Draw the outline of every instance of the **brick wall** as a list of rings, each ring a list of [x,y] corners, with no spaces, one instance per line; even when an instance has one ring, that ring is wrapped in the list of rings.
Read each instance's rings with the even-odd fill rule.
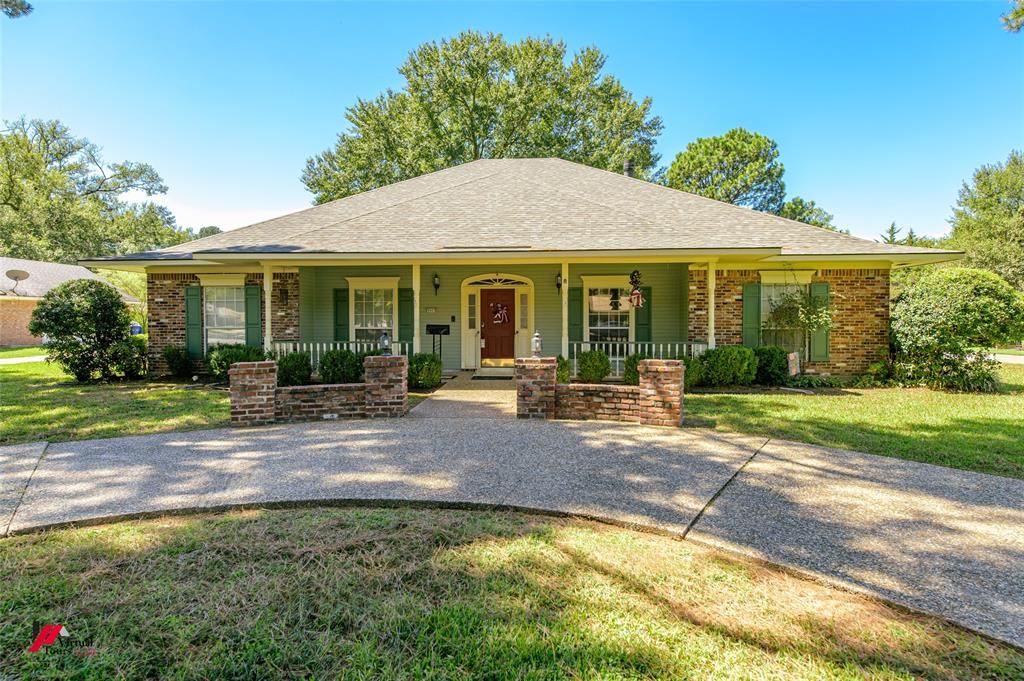
[[[828,362],[808,363],[805,368],[809,372],[836,375],[851,375],[861,373],[888,348],[889,312],[889,269],[837,269],[817,271],[811,282],[826,282],[830,284],[831,304],[834,311],[834,325],[830,335],[830,358]],[[760,282],[760,276],[757,270],[716,270],[715,334],[717,345],[742,344],[742,284]],[[689,274],[689,341],[705,341],[707,337],[707,275],[705,271],[691,270]]]
[[[683,392],[682,385],[684,366],[679,360],[644,360],[639,363],[640,382],[639,386],[598,384],[556,384],[556,363],[554,358],[524,358],[516,360],[517,396],[517,417],[523,418],[626,421],[654,425],[681,426]]]
[[[199,285],[199,280],[195,273],[150,273],[147,278],[147,296],[149,320],[149,350],[151,371],[156,374],[165,373],[168,369],[162,357],[163,348],[172,345],[185,346],[185,322],[184,287],[188,285]],[[272,306],[274,340],[299,340],[299,279],[297,273],[275,273]],[[263,273],[246,274],[245,284],[261,286],[261,329],[264,323],[263,316],[264,305],[262,287]]]
[[[34,336],[28,331],[28,326],[32,313],[38,301],[32,300],[20,300],[5,296],[0,299],[0,347],[35,345],[41,343],[42,339]]]
[[[302,421],[365,416],[365,384],[331,384],[300,386],[278,387],[275,394],[275,420],[280,421]]]
[[[408,362],[405,356],[366,357],[364,364],[366,383],[332,384],[277,387],[277,364],[272,361],[236,363],[229,371],[231,424],[240,426],[352,417],[399,417],[408,412],[407,382]]]

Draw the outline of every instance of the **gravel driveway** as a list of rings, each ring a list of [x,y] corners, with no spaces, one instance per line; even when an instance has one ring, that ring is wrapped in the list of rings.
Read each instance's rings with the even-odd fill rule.
[[[292,501],[369,500],[487,504],[568,512],[652,527],[801,569],[939,616],[1024,646],[1024,485],[1022,481],[756,437],[595,422],[544,422],[428,414],[417,409],[413,419],[331,422],[206,431],[0,448],[0,533],[23,531],[54,524],[159,510]]]

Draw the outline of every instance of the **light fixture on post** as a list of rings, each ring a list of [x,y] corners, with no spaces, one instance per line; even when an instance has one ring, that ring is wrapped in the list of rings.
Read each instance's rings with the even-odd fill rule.
[[[557,291],[560,293],[562,289],[563,285],[563,281],[562,274],[558,273],[555,280],[556,286]]]
[[[435,291],[435,296],[438,295],[438,291],[440,286],[440,280],[439,275],[435,272],[432,279],[432,283]]]
[[[391,356],[391,341],[386,330],[382,334],[379,339],[379,343],[382,356]]]
[[[531,345],[532,353],[534,358],[539,358],[542,350],[542,343],[541,336],[539,331],[535,331],[531,341]]]

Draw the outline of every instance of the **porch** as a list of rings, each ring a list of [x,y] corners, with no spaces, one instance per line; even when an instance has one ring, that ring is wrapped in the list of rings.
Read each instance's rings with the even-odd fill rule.
[[[358,266],[332,264],[266,269],[263,275],[261,296],[264,346],[276,355],[297,351],[309,352],[315,369],[325,352],[342,348],[362,353],[380,349],[380,335],[387,333],[393,354],[434,352],[440,356],[446,372],[513,366],[515,358],[530,356],[533,333],[540,333],[543,355],[568,357],[574,374],[579,353],[599,348],[612,360],[612,377],[621,376],[625,358],[638,352],[656,360],[695,356],[714,344],[714,277],[702,277],[697,299],[710,305],[698,312],[702,328],[690,327],[690,268],[703,268],[702,264],[653,262],[638,264],[567,262],[545,264],[422,264]],[[641,272],[644,301],[640,307],[629,302],[629,273],[635,269]]]

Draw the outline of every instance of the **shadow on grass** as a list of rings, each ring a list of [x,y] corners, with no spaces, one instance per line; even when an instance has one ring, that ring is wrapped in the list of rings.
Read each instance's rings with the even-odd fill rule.
[[[867,600],[668,539],[587,523],[502,513],[364,510],[250,512],[157,520],[7,539],[0,561],[9,585],[0,596],[0,664],[5,670],[39,679],[78,677],[262,678],[267,677],[374,678],[656,678],[862,676],[901,674],[926,677],[1010,678],[1024,670],[1024,656],[930,618],[904,614]],[[33,619],[66,623],[75,638],[41,655],[25,654]],[[97,646],[96,657],[76,657],[73,645]]]

